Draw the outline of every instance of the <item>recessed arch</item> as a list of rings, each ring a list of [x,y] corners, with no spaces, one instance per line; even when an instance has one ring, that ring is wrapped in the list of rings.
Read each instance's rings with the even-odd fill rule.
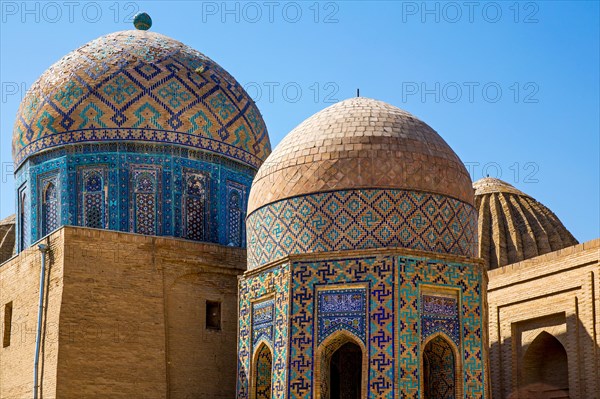
[[[454,343],[444,332],[438,332],[428,337],[422,344],[421,365],[421,387],[424,399],[451,399],[462,397],[463,392],[462,381],[462,365],[459,348]]]
[[[48,181],[44,186],[42,193],[42,236],[48,235],[59,227],[59,211],[58,190],[54,181]]]
[[[271,399],[272,395],[272,381],[273,359],[273,352],[271,347],[266,342],[261,340],[257,344],[254,353],[252,361],[250,396],[251,399]]]
[[[562,343],[555,337],[546,331],[542,331],[531,343],[527,349],[523,357],[521,387],[528,387],[528,390],[534,391],[541,396],[548,395],[553,392],[563,392],[568,395],[569,388],[568,367],[568,355]]]
[[[345,330],[340,330],[332,334],[321,343],[317,349],[315,360],[315,369],[314,390],[316,399],[338,399],[331,395],[341,392],[347,392],[356,393],[358,398],[367,398],[368,352],[363,342],[355,335]],[[336,363],[344,362],[344,358],[347,360],[346,369],[341,371],[341,377],[337,382],[341,384],[349,384],[353,385],[349,387],[343,385],[335,387],[332,386],[332,377],[335,383],[335,376],[332,376],[332,368],[335,372]],[[344,374],[346,376],[353,375],[352,379],[344,378]]]

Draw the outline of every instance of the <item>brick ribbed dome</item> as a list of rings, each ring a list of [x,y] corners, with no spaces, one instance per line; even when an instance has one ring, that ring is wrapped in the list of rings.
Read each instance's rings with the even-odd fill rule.
[[[249,200],[248,214],[267,204],[283,199],[312,193],[361,188],[386,188],[411,190],[439,194],[457,199],[473,205],[473,192],[468,172],[458,157],[445,141],[429,126],[409,113],[384,102],[361,97],[346,100],[335,104],[308,118],[287,135],[263,164],[254,180]]]
[[[552,211],[531,197],[505,182],[495,178],[484,178],[474,183],[475,195],[475,205],[478,210],[478,216],[479,256],[485,259],[490,269],[500,267],[577,244],[578,242]]]
[[[253,101],[235,79],[216,63],[201,53],[173,39],[157,33],[139,30],[129,30],[109,34],[94,40],[68,54],[48,69],[32,86],[23,99],[16,118],[13,135],[13,157],[17,166],[31,155],[49,149],[75,143],[92,143],[126,141],[172,144],[211,152],[231,158],[257,169],[270,152],[270,143],[263,119]]]

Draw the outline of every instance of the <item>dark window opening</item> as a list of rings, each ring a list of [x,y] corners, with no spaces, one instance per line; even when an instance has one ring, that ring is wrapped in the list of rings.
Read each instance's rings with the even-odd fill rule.
[[[8,347],[10,344],[11,335],[12,321],[12,315],[13,305],[12,301],[5,305],[4,314],[4,319],[3,342],[3,347]]]
[[[330,369],[331,399],[359,399],[361,395],[362,365],[362,352],[360,347],[352,342],[348,342],[340,347],[332,356],[330,364]]]
[[[221,303],[216,301],[206,301],[206,328],[211,329],[217,330],[221,330]]]

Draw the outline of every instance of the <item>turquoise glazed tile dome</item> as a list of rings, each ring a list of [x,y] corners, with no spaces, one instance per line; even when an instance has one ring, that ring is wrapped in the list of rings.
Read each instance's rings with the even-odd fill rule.
[[[237,81],[214,61],[194,49],[163,35],[145,30],[151,26],[148,14],[136,17],[135,24],[138,29],[109,34],[92,41],[67,55],[48,69],[32,86],[23,99],[16,118],[13,136],[13,153],[17,191],[17,250],[22,251],[32,243],[64,225],[124,231],[153,236],[168,236],[238,247],[245,247],[245,211],[251,182],[259,167],[270,152],[270,142],[262,116],[253,101]]]
[[[257,168],[270,152],[270,145],[266,127],[259,111],[250,97],[234,78],[210,58],[175,40],[157,33],[141,30],[130,30],[109,34],[92,41],[70,53],[49,68],[32,86],[25,96],[18,112],[13,134],[13,155],[17,168],[29,156],[51,148],[76,143],[127,141],[169,143],[216,153]]]

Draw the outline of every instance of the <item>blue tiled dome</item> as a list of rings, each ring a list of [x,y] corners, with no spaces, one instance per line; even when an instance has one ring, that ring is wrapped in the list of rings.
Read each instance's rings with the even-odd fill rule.
[[[29,156],[51,148],[68,144],[90,142],[125,141],[170,143],[217,153],[257,168],[270,152],[270,143],[263,119],[253,101],[234,78],[208,57],[177,41],[157,33],[140,30],[128,30],[107,35],[92,41],[67,55],[48,69],[32,86],[23,100],[17,115],[13,137],[13,155],[17,167]]]

